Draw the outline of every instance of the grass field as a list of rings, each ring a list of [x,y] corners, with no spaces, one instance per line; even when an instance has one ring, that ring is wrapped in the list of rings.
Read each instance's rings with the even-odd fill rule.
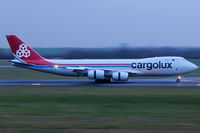
[[[6,87],[0,87],[0,132],[7,133],[70,133],[150,133],[199,133],[200,129],[200,89],[197,87],[80,87],[51,87],[33,86],[29,87],[23,86]],[[0,79],[78,79],[75,78],[59,76],[13,67],[2,67],[0,70]],[[200,70],[184,76],[200,76]],[[7,59],[0,61],[0,66],[8,65]],[[199,66],[200,60],[191,60]]]
[[[165,88],[143,87],[135,88],[125,87],[111,87],[107,88],[97,87],[44,87],[35,86],[31,87],[0,87],[0,132],[10,132],[14,133],[16,132],[25,133],[29,132],[64,133],[68,132],[73,133],[87,133],[96,132],[103,133],[101,132],[110,133],[114,132],[117,133],[131,132],[142,133],[185,133],[183,132],[198,133],[200,130],[200,92],[199,88],[183,87],[182,88],[176,87]]]

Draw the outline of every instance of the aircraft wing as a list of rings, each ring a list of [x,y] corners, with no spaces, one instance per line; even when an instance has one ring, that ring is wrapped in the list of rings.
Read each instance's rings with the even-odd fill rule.
[[[116,70],[102,69],[96,69],[88,67],[66,67],[58,66],[54,66],[55,70],[56,68],[69,69],[73,70],[73,72],[82,73],[86,73],[90,70],[101,70],[105,71],[106,75],[107,73],[108,75],[113,73],[114,72],[126,72],[130,74],[142,73],[138,70],[130,70],[132,71],[128,70],[119,70],[121,71]]]

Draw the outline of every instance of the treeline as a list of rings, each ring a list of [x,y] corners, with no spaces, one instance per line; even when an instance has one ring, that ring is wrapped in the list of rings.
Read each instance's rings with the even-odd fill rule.
[[[181,56],[187,58],[200,58],[200,48],[177,48],[171,47],[151,48],[146,48],[142,47],[132,48],[125,47],[127,48],[36,48],[35,50],[44,57],[47,58],[55,58],[74,59],[103,59],[101,58],[110,59],[114,59],[121,58],[119,59],[128,58],[143,58],[147,57],[164,56]],[[13,57],[11,52],[10,49],[0,49],[0,59],[12,59]]]

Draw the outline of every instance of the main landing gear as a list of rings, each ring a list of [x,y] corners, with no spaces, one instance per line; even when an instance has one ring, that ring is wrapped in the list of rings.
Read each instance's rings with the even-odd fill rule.
[[[178,76],[176,80],[176,83],[180,83],[181,81],[181,76]]]
[[[111,79],[109,77],[108,79],[100,80],[95,80],[96,83],[110,83],[111,81]]]

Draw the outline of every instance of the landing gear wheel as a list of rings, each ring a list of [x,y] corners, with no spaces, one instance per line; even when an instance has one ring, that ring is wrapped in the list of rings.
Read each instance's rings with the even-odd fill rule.
[[[176,83],[180,83],[181,82],[180,79],[176,79]]]
[[[96,83],[110,83],[111,81],[111,79],[106,79],[102,80],[95,80]]]

